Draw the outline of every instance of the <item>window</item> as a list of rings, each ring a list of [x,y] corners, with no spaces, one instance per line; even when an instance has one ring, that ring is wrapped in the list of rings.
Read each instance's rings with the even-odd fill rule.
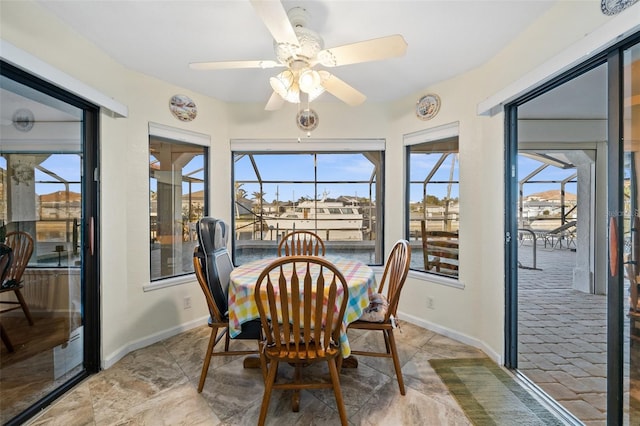
[[[409,196],[408,203],[409,221],[408,238],[411,242],[413,250],[411,269],[454,278],[458,278],[459,198],[459,182],[458,139],[457,135],[441,139],[407,145],[408,157],[408,168],[407,172]]]
[[[356,257],[367,264],[382,264],[382,202],[383,150],[351,152],[234,152],[234,227],[235,231],[234,254],[234,264],[241,264],[266,256],[276,256],[278,242],[283,235],[294,230],[309,230],[318,234],[324,241],[327,255]]]
[[[149,160],[150,192],[150,249],[151,281],[159,280],[193,273],[193,265],[192,261],[193,251],[197,243],[196,222],[207,214],[206,200],[208,149],[204,146],[152,135],[149,140],[150,155]]]

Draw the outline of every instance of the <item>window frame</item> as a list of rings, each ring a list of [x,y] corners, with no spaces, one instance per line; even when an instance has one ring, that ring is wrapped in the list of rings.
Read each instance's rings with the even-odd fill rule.
[[[148,138],[149,136],[148,148],[150,146],[152,139],[165,141],[179,145],[189,145],[202,148],[203,162],[203,204],[202,217],[208,216],[209,212],[209,189],[211,184],[209,170],[210,158],[210,136],[195,132],[171,127],[160,124],[149,122],[149,127]],[[149,263],[149,283],[143,286],[143,291],[148,291],[193,282],[195,275],[194,271],[156,278],[151,277],[152,271],[151,261],[152,253],[150,246],[148,259]],[[151,239],[151,221],[152,205],[150,197],[152,175],[149,174],[148,181],[149,185],[148,212],[148,234]],[[150,148],[147,157],[151,157]]]
[[[380,169],[376,179],[376,193],[377,215],[375,254],[376,262],[371,266],[382,266],[384,262],[384,193],[386,151],[386,143],[384,139],[314,139],[310,140],[290,139],[231,139],[231,186],[232,195],[231,204],[232,230],[236,227],[234,210],[235,202],[235,155],[250,154],[330,154],[376,152],[380,152]],[[237,245],[234,231],[232,242],[232,255],[234,264],[237,264],[236,255]]]
[[[411,210],[410,206],[411,202],[411,147],[417,145],[428,143],[437,143],[447,139],[458,138],[458,155],[460,152],[459,122],[453,122],[403,135],[403,142],[405,153],[405,199],[404,203],[405,209],[405,237],[411,244]],[[460,288],[464,287],[460,280],[461,271],[463,267],[460,254],[460,243],[458,246],[458,271],[457,275],[453,275],[438,273],[430,270],[418,269],[414,267],[410,267],[410,275],[419,279],[424,279],[428,278],[430,282],[435,282],[454,287]],[[460,237],[461,222],[460,212],[458,212],[458,242]],[[420,239],[413,242],[413,245],[420,244],[422,240]],[[458,189],[460,193],[461,182],[459,179],[458,184]],[[460,171],[460,164],[458,164],[458,171]],[[420,246],[420,255],[422,252],[422,247]],[[415,254],[419,254],[417,249]]]

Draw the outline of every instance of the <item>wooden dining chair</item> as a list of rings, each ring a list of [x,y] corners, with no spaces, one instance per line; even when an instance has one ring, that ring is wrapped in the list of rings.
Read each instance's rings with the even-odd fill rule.
[[[294,231],[284,235],[278,245],[278,256],[304,255],[325,256],[325,245],[322,239],[316,233],[309,231]]]
[[[436,272],[454,276],[458,276],[459,254],[459,245],[458,240],[459,236],[457,232],[439,231],[428,231],[426,225],[426,220],[421,221],[421,230],[424,265],[425,270],[428,271],[435,269]]]
[[[3,243],[0,243],[0,284],[6,282],[7,277],[13,261],[13,252],[11,248],[7,245]],[[14,352],[14,348],[10,338],[0,320],[0,337],[5,346],[9,352]]]
[[[342,425],[347,425],[347,417],[339,381],[337,360],[341,356],[340,347],[340,333],[348,299],[348,290],[346,280],[341,272],[330,262],[323,258],[314,256],[290,256],[279,258],[264,269],[256,282],[255,299],[260,315],[264,338],[260,347],[262,369],[265,380],[265,387],[258,425],[264,425],[273,389],[293,389],[292,406],[293,411],[299,411],[300,390],[304,389],[333,388],[338,410]],[[302,381],[302,366],[323,361],[327,362],[331,379],[331,383]],[[295,367],[293,383],[275,383],[279,362],[291,364]]]
[[[0,313],[3,313],[21,308],[29,324],[33,326],[34,322],[27,303],[21,291],[23,287],[22,276],[32,255],[34,246],[33,239],[29,233],[22,231],[16,231],[6,233],[5,244],[12,249],[13,257],[13,261],[4,281],[0,286],[0,293],[9,292],[14,292],[15,296],[17,300],[6,300],[0,301],[0,303],[5,304],[13,305],[12,307],[1,310]]]
[[[386,352],[365,351],[351,350],[351,354],[378,357],[392,358],[401,395],[405,395],[405,390],[398,353],[393,331],[398,326],[397,319],[397,309],[401,291],[407,277],[411,258],[411,248],[406,240],[399,240],[394,246],[387,260],[378,292],[371,297],[372,302],[361,318],[349,324],[348,329],[373,330],[382,331],[384,339]],[[386,294],[384,293],[386,285]]]
[[[256,340],[256,350],[229,350],[230,343],[229,328],[228,305],[227,297],[231,271],[233,270],[233,264],[226,248],[227,238],[227,225],[222,221],[207,217],[200,220],[197,224],[197,229],[199,240],[199,245],[195,247],[193,258],[194,271],[207,303],[210,315],[208,322],[211,332],[198,386],[198,393],[202,392],[212,357],[217,356],[242,355],[258,354],[257,344],[261,336],[259,321],[251,321],[242,325],[242,333],[233,339]],[[214,349],[221,339],[225,338],[224,351],[214,352]]]
[[[637,312],[638,310],[639,289],[638,287],[639,285],[637,281],[637,270],[636,265],[631,262],[625,264],[625,268],[626,274],[629,281],[629,307],[632,312]]]

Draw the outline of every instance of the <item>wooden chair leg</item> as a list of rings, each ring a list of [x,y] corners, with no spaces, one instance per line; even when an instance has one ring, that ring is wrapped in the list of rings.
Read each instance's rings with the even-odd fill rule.
[[[214,347],[216,342],[217,335],[218,329],[217,327],[212,327],[211,333],[206,354],[205,357],[199,382],[198,389],[198,393],[202,392],[210,364]]]
[[[385,333],[387,335],[395,370],[400,390],[401,395],[405,395],[405,390],[398,353],[397,347],[395,341],[394,335],[392,330],[386,330]]]
[[[343,398],[340,385],[338,371],[335,359],[328,360],[328,365],[330,373],[337,406],[341,421],[342,426],[348,425],[347,416]]]
[[[294,389],[292,396],[292,412],[299,412],[300,398],[300,389]],[[302,368],[301,364],[295,364],[294,369],[294,383],[300,385],[302,382]]]
[[[225,336],[225,352],[227,352],[229,351],[230,337],[229,331],[227,328]]]
[[[8,335],[1,323],[0,326],[0,333],[1,339],[4,344],[9,352],[14,352],[14,348]]]
[[[15,294],[28,321],[29,325],[34,325],[34,322],[27,304],[20,290],[21,289],[15,289]]]
[[[260,341],[259,344],[259,348],[260,366],[262,371],[263,379],[264,382],[266,386],[266,384],[268,373],[268,364],[267,359],[264,353],[264,350],[262,341]]]
[[[276,360],[271,360],[268,373],[267,378],[265,382],[265,388],[260,412],[260,416],[258,422],[258,426],[264,426],[269,406],[271,394],[276,377],[279,362]]]
[[[385,347],[387,354],[391,354],[391,348],[390,350],[389,340],[386,332],[383,329],[383,333],[384,339]]]

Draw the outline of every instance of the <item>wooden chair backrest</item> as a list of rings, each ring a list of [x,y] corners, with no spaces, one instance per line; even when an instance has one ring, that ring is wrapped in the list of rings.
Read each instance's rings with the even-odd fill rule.
[[[421,226],[423,253],[425,270],[429,271],[433,269],[437,272],[447,273],[449,275],[457,275],[459,255],[458,234],[453,232],[441,231],[427,231],[425,221],[422,221]]]
[[[319,256],[325,256],[325,246],[323,240],[316,233],[309,231],[294,231],[284,235],[278,245],[278,256],[308,255]]]
[[[410,266],[411,256],[411,248],[406,240],[398,240],[395,244],[391,251],[387,260],[381,281],[378,291],[380,293],[384,292],[384,287],[387,286],[387,300],[389,305],[385,320],[386,322],[391,315],[397,316],[397,307],[399,302],[400,294],[406,280]]]
[[[6,234],[5,243],[13,250],[13,261],[7,276],[7,279],[12,279],[19,283],[21,282],[23,274],[33,253],[34,243],[31,235],[23,231],[14,231]]]
[[[277,259],[264,269],[257,280],[254,295],[268,347],[276,347],[279,353],[295,358],[297,354],[305,354],[304,359],[321,359],[326,357],[325,350],[338,346],[341,328],[348,300],[348,289],[345,277],[332,263],[321,257],[309,256],[288,256]]]
[[[7,245],[3,243],[0,243],[0,284],[3,284],[8,278],[11,267],[13,260],[13,252],[11,248]]]

